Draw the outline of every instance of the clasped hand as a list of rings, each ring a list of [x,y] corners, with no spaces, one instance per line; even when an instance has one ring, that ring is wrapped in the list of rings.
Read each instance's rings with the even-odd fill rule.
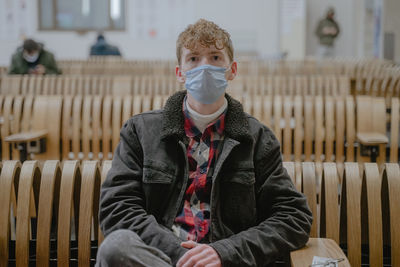
[[[217,252],[210,246],[206,244],[199,244],[193,241],[187,241],[180,243],[182,247],[189,249],[179,260],[176,267],[221,267],[221,261],[219,256]]]

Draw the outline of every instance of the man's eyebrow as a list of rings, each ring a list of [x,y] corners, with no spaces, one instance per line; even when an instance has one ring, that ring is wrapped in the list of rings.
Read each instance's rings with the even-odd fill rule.
[[[191,52],[190,52],[185,56],[188,57],[194,55],[199,55],[199,53],[195,51]]]
[[[220,50],[216,50],[214,51],[210,51],[209,54],[212,55],[223,55],[223,54]]]

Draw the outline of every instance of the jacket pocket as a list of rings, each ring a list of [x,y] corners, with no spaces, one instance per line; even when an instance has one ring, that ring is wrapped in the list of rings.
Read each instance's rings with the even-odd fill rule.
[[[169,172],[170,170],[164,168],[159,164],[155,165],[145,165],[143,169],[142,184],[143,190],[145,195],[146,203],[146,209],[148,213],[154,215],[158,219],[162,217],[163,213],[166,209],[169,199],[172,193],[173,187],[173,182],[175,179],[175,175]]]
[[[224,223],[235,233],[239,232],[254,225],[257,220],[256,207],[256,198],[254,186],[255,182],[255,176],[254,169],[250,168],[237,168],[234,169],[221,179],[221,188],[220,193],[222,217]]]

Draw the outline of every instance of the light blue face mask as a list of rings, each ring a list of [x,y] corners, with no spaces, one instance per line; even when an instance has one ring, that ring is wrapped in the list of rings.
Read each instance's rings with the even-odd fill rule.
[[[192,96],[199,102],[205,104],[210,104],[214,103],[223,95],[228,84],[225,75],[227,68],[222,67],[218,67],[210,65],[202,65],[200,66],[188,71],[184,74],[186,77],[185,86],[188,92]]]

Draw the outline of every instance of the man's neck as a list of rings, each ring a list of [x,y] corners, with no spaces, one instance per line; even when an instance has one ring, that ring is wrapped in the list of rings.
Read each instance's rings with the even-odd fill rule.
[[[225,99],[224,93],[215,103],[209,104],[204,104],[197,101],[189,94],[187,94],[187,101],[191,108],[198,113],[203,115],[207,115],[212,114],[219,110],[224,104],[224,97]]]

